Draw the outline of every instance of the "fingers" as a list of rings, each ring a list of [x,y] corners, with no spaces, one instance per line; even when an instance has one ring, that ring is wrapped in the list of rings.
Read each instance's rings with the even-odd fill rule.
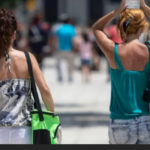
[[[127,4],[126,6],[126,0],[122,0],[121,7],[122,7],[122,11],[126,10],[128,6]]]
[[[125,5],[122,10],[122,12],[126,10],[128,7],[128,5]]]
[[[117,13],[119,14],[124,11],[128,8],[128,5],[125,5],[126,3],[125,4],[126,0],[122,0],[121,4],[120,5],[116,10]]]
[[[124,5],[126,4],[126,0],[122,0],[121,4]]]
[[[124,8],[125,9],[127,9],[129,5],[125,5]]]
[[[144,0],[140,0],[140,7],[142,10],[145,5],[145,1]]]
[[[145,4],[145,1],[144,0],[140,0],[141,5],[142,4]]]

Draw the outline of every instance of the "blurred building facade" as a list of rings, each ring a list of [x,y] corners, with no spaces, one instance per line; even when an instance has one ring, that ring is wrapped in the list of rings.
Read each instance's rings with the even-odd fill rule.
[[[53,23],[57,22],[60,15],[60,14],[65,13],[66,13],[75,20],[77,24],[85,25],[90,22],[93,22],[105,14],[113,10],[117,7],[121,0],[24,0],[21,6],[20,4],[17,10],[18,10],[18,18],[23,19],[21,20],[25,19],[25,17],[23,17],[21,16],[25,14],[27,15],[26,19],[33,15],[37,10],[39,11],[43,11],[45,15],[45,19],[49,22]],[[148,0],[146,0],[146,3],[150,5],[150,1]],[[27,21],[28,20],[24,21],[27,22]]]
[[[60,14],[65,13],[69,14],[71,17],[75,19],[76,23],[80,24],[85,25],[90,22],[92,22],[96,20],[105,14],[113,10],[117,7],[121,0],[41,0],[43,4],[43,10],[45,10],[46,18],[48,21],[52,22],[56,22],[58,19],[60,15]],[[145,1],[150,5],[150,1],[148,0]]]

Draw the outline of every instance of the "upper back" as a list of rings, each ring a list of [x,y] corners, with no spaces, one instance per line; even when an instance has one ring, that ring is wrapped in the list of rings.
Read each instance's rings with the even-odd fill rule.
[[[142,115],[145,115],[149,113],[148,108],[149,108],[149,104],[143,101],[143,94],[146,89],[148,89],[150,73],[149,69],[150,65],[149,52],[146,46],[139,43],[140,44],[131,44],[130,42],[130,44],[115,46],[114,55],[114,61],[117,69],[111,69],[110,73],[111,75],[111,107],[110,105],[111,117],[113,119],[133,119],[134,117],[138,117]]]
[[[8,65],[3,57],[3,59],[0,59],[0,72],[1,70],[0,78],[0,82],[1,80],[12,79],[28,79],[29,77],[28,68],[25,56],[26,55],[22,52],[17,50],[13,50],[9,52],[9,55],[11,60],[10,64],[11,68],[9,69],[11,69],[11,73],[9,73],[9,70]]]
[[[57,39],[58,37],[59,49],[62,50],[71,50],[73,47],[72,39],[75,37],[76,33],[75,29],[72,25],[66,24],[62,25],[58,28],[58,29],[56,33]]]
[[[146,45],[142,44],[137,42],[138,43],[130,42],[132,43],[124,44],[116,45],[116,46],[113,53],[114,53],[114,60],[112,64],[113,67],[111,67],[117,69],[116,65],[116,61],[118,61],[119,65],[123,65],[121,66],[125,69],[123,70],[136,71],[144,71],[145,67],[148,65],[150,58],[149,60],[150,56],[149,51]]]

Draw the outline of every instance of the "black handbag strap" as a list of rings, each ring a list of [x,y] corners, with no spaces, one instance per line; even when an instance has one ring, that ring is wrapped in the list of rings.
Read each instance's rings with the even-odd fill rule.
[[[28,68],[31,80],[31,88],[32,94],[34,98],[35,102],[35,107],[38,111],[38,114],[41,122],[42,121],[44,120],[42,112],[42,108],[41,107],[39,98],[36,86],[34,77],[32,67],[32,65],[29,53],[27,52],[25,52],[26,60],[27,60]]]
[[[148,48],[149,54],[150,54],[150,41],[146,41],[145,44],[147,47]],[[149,84],[148,84],[148,88],[150,92],[150,77],[149,77]],[[149,56],[150,56],[150,55]]]

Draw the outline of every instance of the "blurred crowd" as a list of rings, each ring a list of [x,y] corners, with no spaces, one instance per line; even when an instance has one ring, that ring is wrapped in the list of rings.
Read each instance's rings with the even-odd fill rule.
[[[38,62],[41,69],[43,68],[43,61],[45,57],[55,57],[57,61],[56,66],[58,76],[57,77],[58,81],[61,82],[63,81],[61,66],[61,60],[63,59],[67,61],[68,65],[68,81],[72,83],[74,79],[73,75],[74,69],[80,69],[81,71],[83,82],[90,82],[91,78],[91,71],[101,71],[101,65],[100,60],[103,55],[100,49],[96,43],[91,27],[93,23],[86,26],[81,26],[75,23],[75,21],[66,14],[62,14],[59,18],[58,22],[54,24],[50,24],[50,23],[45,21],[43,13],[37,13],[31,20],[28,26],[24,26],[21,22],[18,22],[18,29],[15,44],[14,42],[14,47],[19,50],[32,52],[35,56]],[[111,24],[106,28],[105,32],[108,37],[117,43],[122,43],[122,39],[121,39],[116,27],[117,23],[116,19],[111,22]],[[74,61],[77,55],[80,60],[80,64],[79,68],[75,68]],[[150,32],[148,32],[148,36],[142,35],[140,40],[143,42],[150,37]],[[109,63],[108,66],[108,82],[110,81],[109,76]]]
[[[83,26],[76,25],[74,20],[71,18],[66,14],[62,14],[59,19],[57,23],[53,24],[48,23],[50,22],[45,22],[43,13],[38,13],[33,17],[28,25],[29,26],[25,26],[20,22],[18,22],[18,29],[15,42],[14,44],[14,48],[15,48],[22,51],[29,51],[34,54],[38,62],[41,69],[43,68],[43,61],[45,57],[55,57],[57,61],[56,67],[58,74],[58,81],[61,82],[63,81],[61,67],[61,60],[64,59],[67,61],[68,65],[68,80],[69,82],[73,82],[73,75],[74,69],[76,69],[80,69],[82,73],[83,77],[83,81],[88,82],[90,81],[90,77],[91,71],[100,71],[100,60],[101,54],[100,50],[97,45],[91,28],[91,25]],[[76,68],[74,64],[76,55],[80,60],[80,67]]]

